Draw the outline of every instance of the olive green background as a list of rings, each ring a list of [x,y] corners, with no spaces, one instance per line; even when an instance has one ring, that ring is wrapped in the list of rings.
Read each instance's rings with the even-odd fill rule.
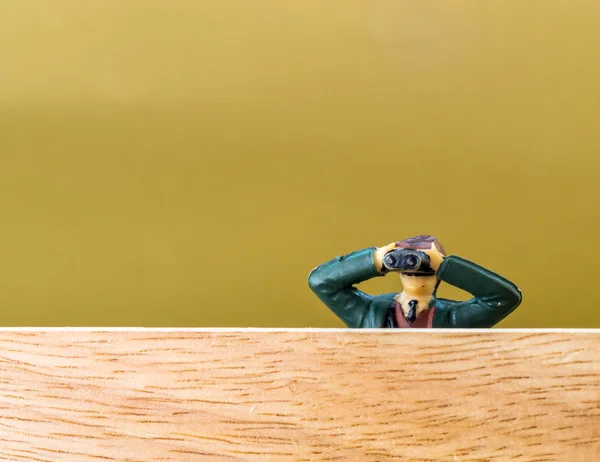
[[[0,4],[0,325],[203,326],[342,326],[308,289],[305,277],[314,266],[337,255],[423,233],[436,235],[449,251],[482,264],[518,283],[524,294],[523,304],[500,327],[600,327],[600,296],[596,290],[598,267],[600,148],[600,2],[590,1],[434,1],[278,0],[226,1],[19,0]],[[390,276],[363,284],[372,293],[401,289],[398,278]],[[440,296],[463,297],[457,290],[442,286]]]

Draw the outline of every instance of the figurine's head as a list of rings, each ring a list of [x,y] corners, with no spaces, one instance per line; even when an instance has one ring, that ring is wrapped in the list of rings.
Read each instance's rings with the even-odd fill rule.
[[[446,252],[441,244],[438,239],[433,236],[429,235],[422,235],[418,236],[405,239],[396,243],[396,247],[398,248],[414,250],[431,250],[433,245],[442,255],[446,256]]]
[[[400,276],[404,289],[415,294],[420,294],[424,295],[433,294],[439,283],[439,279],[435,274],[429,275],[423,275],[404,273],[400,272]],[[426,235],[415,236],[396,243],[396,248],[415,250],[436,250],[444,256],[446,256],[446,252],[438,240],[434,236]]]

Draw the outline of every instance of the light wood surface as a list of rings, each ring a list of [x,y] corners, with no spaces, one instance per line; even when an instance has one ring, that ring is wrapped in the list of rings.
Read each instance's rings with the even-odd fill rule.
[[[283,461],[302,460],[419,461],[495,461],[562,462],[599,460],[600,332],[487,332],[291,331],[5,331],[0,332],[0,461],[173,461],[219,460]]]

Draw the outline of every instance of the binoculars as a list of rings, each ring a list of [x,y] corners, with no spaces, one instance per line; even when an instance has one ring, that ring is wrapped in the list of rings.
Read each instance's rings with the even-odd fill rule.
[[[428,255],[421,251],[409,249],[393,249],[385,254],[383,260],[383,265],[386,271],[393,271],[419,275],[431,275],[435,273],[430,266],[430,259]]]

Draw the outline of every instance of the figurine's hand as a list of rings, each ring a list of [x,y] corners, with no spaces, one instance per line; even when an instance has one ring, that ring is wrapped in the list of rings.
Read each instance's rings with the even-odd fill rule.
[[[392,243],[388,245],[383,247],[377,248],[374,254],[374,262],[377,269],[380,273],[382,271],[383,263],[383,259],[386,253],[396,248],[396,243]]]
[[[438,269],[442,262],[443,262],[444,258],[443,254],[438,250],[434,243],[432,243],[431,249],[423,250],[422,251],[427,254],[430,258],[430,265],[433,270],[437,272]]]

